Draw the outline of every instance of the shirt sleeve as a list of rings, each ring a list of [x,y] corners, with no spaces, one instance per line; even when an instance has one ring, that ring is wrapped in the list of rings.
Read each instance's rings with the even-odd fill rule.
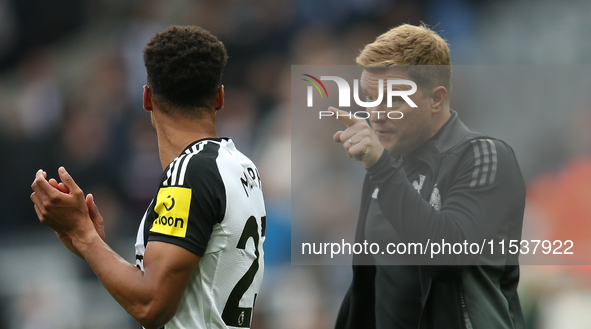
[[[149,241],[159,241],[174,244],[184,248],[200,256],[204,255],[215,224],[221,222],[224,216],[226,195],[223,181],[218,169],[214,155],[200,154],[184,161],[189,161],[182,184],[178,186],[160,187],[154,209],[157,215],[149,232]]]
[[[451,185],[447,189],[441,207],[438,211],[419,195],[408,180],[405,171],[387,149],[377,163],[368,169],[371,182],[379,187],[378,203],[382,212],[397,232],[408,242],[440,242],[444,240],[451,243],[481,243],[486,239],[490,239],[504,230],[504,234],[520,236],[525,197],[525,186],[513,150],[502,141],[487,139],[473,141],[463,154],[450,156],[459,156],[458,165],[450,173]],[[464,263],[468,257],[464,257],[459,263]],[[482,152],[482,147],[486,147],[487,153]]]

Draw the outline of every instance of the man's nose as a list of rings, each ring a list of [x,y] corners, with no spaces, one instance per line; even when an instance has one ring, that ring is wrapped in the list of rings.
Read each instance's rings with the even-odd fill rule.
[[[367,110],[370,114],[370,118],[369,118],[372,123],[379,123],[384,121],[388,119],[387,115],[387,111],[386,111],[384,106],[380,105],[379,106],[371,108],[367,108]]]

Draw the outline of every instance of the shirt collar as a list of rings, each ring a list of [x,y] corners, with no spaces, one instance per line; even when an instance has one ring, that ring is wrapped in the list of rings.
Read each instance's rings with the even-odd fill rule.
[[[225,141],[229,141],[231,140],[227,137],[207,137],[195,141],[191,143],[185,148],[181,154],[188,152],[186,151],[188,150],[195,145],[205,141],[211,141],[215,142],[220,143],[225,140]]]

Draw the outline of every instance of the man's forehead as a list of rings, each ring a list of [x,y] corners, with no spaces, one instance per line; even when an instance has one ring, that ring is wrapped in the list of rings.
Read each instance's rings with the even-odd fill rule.
[[[402,67],[391,66],[377,69],[364,69],[361,75],[361,79],[360,80],[362,89],[366,91],[377,88],[379,85],[379,81],[383,79],[383,88],[386,89],[387,87],[387,79],[401,79],[410,80],[408,73],[406,68]],[[393,85],[391,88],[395,90],[398,89],[400,90],[409,89],[409,86],[405,85]]]

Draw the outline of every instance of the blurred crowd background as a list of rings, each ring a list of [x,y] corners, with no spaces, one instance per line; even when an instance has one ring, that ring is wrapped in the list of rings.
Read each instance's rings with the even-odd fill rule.
[[[0,328],[29,329],[78,328],[135,328],[139,327],[109,296],[87,265],[63,248],[51,230],[39,224],[29,197],[35,172],[41,167],[56,178],[58,166],[64,165],[86,193],[92,192],[106,222],[107,242],[126,259],[134,261],[133,246],[139,221],[152,197],[162,170],[148,113],[142,109],[142,87],[146,81],[141,52],[150,35],[172,24],[194,24],[208,29],[226,44],[230,58],[223,77],[227,105],[218,115],[218,134],[232,137],[237,147],[257,164],[262,176],[268,215],[265,280],[256,305],[253,329],[331,328],[351,275],[349,266],[294,266],[290,264],[291,137],[315,132],[290,131],[290,65],[352,64],[359,50],[389,28],[404,23],[424,22],[438,29],[451,46],[453,64],[566,65],[591,65],[591,19],[591,3],[584,1],[517,1],[433,0],[411,1],[371,0],[176,0],[172,1],[140,0],[0,0],[0,172],[3,176],[0,182]],[[534,105],[553,101],[549,92],[546,99],[535,99],[528,111],[509,107],[494,113],[453,100],[466,125],[505,140],[515,148],[528,186],[528,215],[547,226],[565,227],[565,234],[591,227],[591,98],[581,98],[576,106],[540,106],[538,111]],[[529,329],[591,328],[591,270],[587,267],[523,266],[520,291]],[[354,219],[359,194],[347,195],[353,208],[320,206],[315,219],[323,222],[327,236],[345,215]],[[521,121],[510,124],[502,114],[520,114]],[[343,186],[335,190],[356,192],[357,186]],[[350,166],[361,182],[363,172]],[[548,81],[547,88],[559,88]]]

